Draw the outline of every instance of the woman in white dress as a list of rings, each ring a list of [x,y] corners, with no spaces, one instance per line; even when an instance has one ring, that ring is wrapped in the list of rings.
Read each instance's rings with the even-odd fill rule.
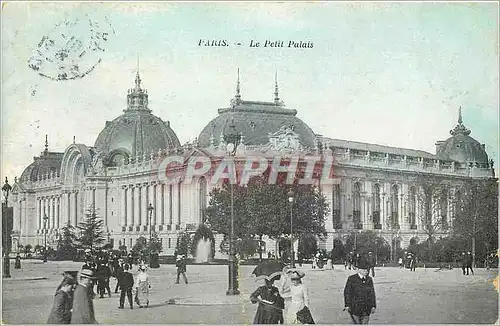
[[[285,321],[286,325],[287,324],[301,323],[297,318],[297,313],[302,310],[306,307],[309,307],[309,299],[307,287],[303,284],[301,280],[305,275],[305,273],[298,271],[293,271],[290,276],[291,281],[291,285],[289,291],[283,292],[282,295],[283,298],[291,298],[291,300],[287,300],[286,304],[287,310]]]
[[[139,306],[141,308],[145,306],[148,307],[149,305],[149,289],[151,288],[148,275],[146,272],[146,266],[141,264],[140,269],[140,270],[136,278],[136,286],[135,284],[136,292],[136,302]]]

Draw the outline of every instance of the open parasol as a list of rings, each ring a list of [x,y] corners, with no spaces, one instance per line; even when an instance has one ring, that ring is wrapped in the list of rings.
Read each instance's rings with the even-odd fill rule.
[[[270,280],[274,278],[275,277],[280,276],[283,271],[283,268],[287,266],[287,265],[281,262],[274,260],[270,261],[266,261],[260,264],[253,270],[252,275],[254,275],[259,279],[263,279]]]

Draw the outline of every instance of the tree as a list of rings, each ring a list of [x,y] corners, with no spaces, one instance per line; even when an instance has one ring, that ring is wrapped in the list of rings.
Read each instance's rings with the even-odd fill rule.
[[[459,190],[455,197],[455,216],[453,224],[453,231],[456,236],[462,237],[470,241],[473,258],[475,264],[476,252],[483,256],[489,252],[498,248],[498,179],[468,179]]]
[[[316,253],[318,250],[318,245],[316,236],[315,236],[311,234],[302,234],[299,239],[298,250],[302,257],[308,259],[312,258]]]
[[[269,184],[265,183],[259,178],[253,178],[247,186],[233,185],[234,221],[234,238],[251,239],[256,236],[262,241],[262,236],[266,235],[273,239],[277,239],[284,235],[290,235],[291,229],[290,220],[293,219],[293,239],[298,239],[301,234],[312,234],[324,239],[326,235],[324,216],[328,216],[329,208],[324,196],[311,185],[297,185]],[[231,215],[231,195],[229,183],[225,183],[219,188],[214,188],[210,194],[210,201],[205,213],[214,231],[226,235],[230,235]],[[292,213],[290,216],[290,206],[287,193],[292,189],[294,193],[294,200],[292,204]]]
[[[77,227],[80,231],[81,234],[79,240],[80,246],[85,249],[89,248],[92,252],[95,248],[99,248],[99,246],[105,242],[104,229],[103,231],[104,222],[96,213],[93,207],[85,212],[85,218]]]
[[[385,239],[381,237],[376,233],[370,230],[362,231],[361,232],[351,231],[346,240],[346,243],[344,247],[346,252],[351,252],[355,251],[361,255],[367,256],[368,252],[372,252],[377,258],[378,262],[380,259],[385,260],[390,258],[390,254],[391,250],[389,243]]]
[[[192,243],[190,234],[186,232],[181,232],[178,236],[175,253],[177,254],[175,255],[185,255],[187,256],[191,247],[191,243]]]
[[[210,257],[213,258],[215,253],[215,239],[212,231],[208,226],[204,224],[200,224],[197,229],[192,240],[191,251],[192,256],[196,256],[196,252],[197,250],[198,244],[201,239],[205,240],[209,240],[211,245],[211,250]]]
[[[57,257],[60,259],[73,259],[77,252],[77,247],[76,242],[77,242],[75,234],[75,228],[69,223],[61,229],[61,235],[57,241]]]
[[[449,185],[441,181],[427,177],[419,176],[417,179],[417,184],[419,188],[415,193],[417,210],[420,213],[417,217],[419,220],[423,230],[427,237],[425,241],[428,245],[428,255],[429,259],[433,257],[432,252],[433,244],[435,240],[436,234],[447,231],[449,226],[447,213],[448,209],[448,201],[450,189]]]
[[[33,247],[31,244],[28,244],[24,246],[24,250],[25,258],[27,258],[31,251]]]

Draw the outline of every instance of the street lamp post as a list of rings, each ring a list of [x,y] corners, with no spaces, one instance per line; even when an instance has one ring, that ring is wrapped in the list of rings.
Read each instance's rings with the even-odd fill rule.
[[[44,257],[43,262],[47,262],[47,222],[49,219],[47,215],[45,213],[43,218],[44,222]]]
[[[149,267],[152,268],[152,258],[151,260],[152,254],[151,256],[152,248],[152,242],[151,244],[152,238],[152,230],[151,223],[152,215],[154,208],[152,204],[150,202],[147,209],[149,213]]]
[[[236,295],[240,294],[238,283],[238,273],[236,256],[234,240],[234,204],[233,183],[230,179],[230,201],[231,199],[230,208],[231,214],[230,232],[229,247],[228,270],[228,289],[225,295]],[[236,156],[236,151],[241,139],[241,135],[236,133],[235,130],[234,120],[231,120],[230,129],[230,133],[224,136],[224,140],[227,145],[227,151],[228,155],[234,159],[235,154]]]
[[[294,194],[292,190],[291,189],[288,193],[288,200],[290,204],[290,252],[291,264],[291,268],[295,268],[295,260],[293,246],[293,208]]]
[[[10,245],[8,243],[9,240],[8,219],[10,215],[8,211],[8,197],[12,187],[9,185],[7,177],[5,179],[5,183],[2,188],[2,190],[5,202],[2,205],[2,218],[5,225],[1,226],[4,228],[5,235],[4,242],[1,244],[6,247],[4,247],[3,276],[5,278],[11,278],[10,271],[10,260],[9,249]]]

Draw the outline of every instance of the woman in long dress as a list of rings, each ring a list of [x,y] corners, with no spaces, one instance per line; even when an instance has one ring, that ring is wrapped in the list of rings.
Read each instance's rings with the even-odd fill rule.
[[[292,272],[290,277],[291,281],[291,285],[289,291],[282,293],[282,298],[290,298],[291,300],[287,302],[287,311],[285,320],[286,324],[307,323],[314,323],[311,316],[308,308],[310,303],[308,293],[307,287],[303,284],[301,280],[305,275],[305,273],[298,271]],[[298,311],[302,314],[306,311],[306,321],[303,319],[299,320],[297,316]]]
[[[48,319],[47,324],[70,324],[71,320],[71,311],[72,307],[73,299],[72,293],[77,283],[76,279],[70,278],[65,278],[58,287],[54,297],[54,302],[50,313]]]
[[[254,320],[253,324],[283,324],[283,317],[284,301],[282,297],[280,296],[278,288],[273,285],[275,278],[269,280],[265,279],[265,285],[258,288],[251,294],[250,299],[252,303],[259,303],[259,305]]]
[[[136,279],[136,298],[137,302],[136,302],[139,306],[141,308],[145,306],[148,307],[149,305],[149,292],[150,286],[148,273],[147,275],[146,270],[146,266],[142,265],[141,264],[139,272]]]

